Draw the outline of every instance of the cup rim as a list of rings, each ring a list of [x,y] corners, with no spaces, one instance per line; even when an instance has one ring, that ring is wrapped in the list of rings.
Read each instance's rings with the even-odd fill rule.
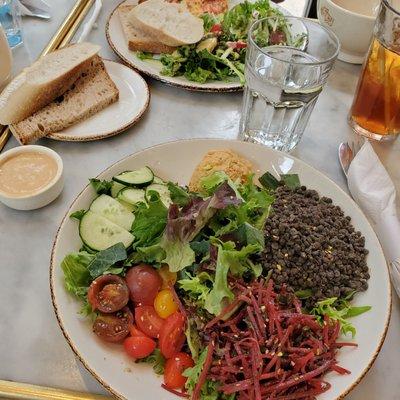
[[[336,34],[330,29],[309,18],[290,16],[282,16],[287,20],[298,20],[304,22],[317,26],[320,28],[336,42],[336,50],[332,56],[321,61],[314,61],[300,62],[284,60],[271,54],[266,52],[253,40],[252,33],[255,26],[263,21],[270,20],[275,20],[283,17],[266,17],[258,20],[254,22],[250,27],[248,35],[248,39],[260,52],[273,59],[281,62],[300,65],[311,66],[327,64],[336,59],[340,51],[340,42]],[[268,48],[275,47],[290,48],[294,48],[291,46],[286,46],[277,45],[273,46],[268,46]]]
[[[328,2],[333,6],[344,12],[349,14],[349,15],[361,18],[363,18],[367,19],[374,22],[377,16],[370,16],[363,14],[357,13],[353,11],[347,9],[339,5],[335,2],[332,0],[325,0]],[[381,0],[385,2],[387,0]]]
[[[0,196],[17,201],[29,199],[33,199],[39,196],[50,189],[61,179],[63,172],[63,162],[61,158],[58,153],[51,149],[47,147],[38,145],[27,145],[23,146],[15,147],[5,152],[0,155],[0,165],[9,158],[13,155],[28,152],[36,152],[49,155],[57,164],[57,170],[56,174],[50,182],[39,190],[32,193],[21,196],[13,196],[6,192],[0,190]]]
[[[400,16],[400,9],[398,10],[397,10],[390,4],[389,4],[388,0],[382,0],[382,3],[393,12],[397,15]]]

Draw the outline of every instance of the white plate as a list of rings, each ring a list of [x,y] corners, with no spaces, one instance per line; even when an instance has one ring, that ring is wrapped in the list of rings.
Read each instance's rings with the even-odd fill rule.
[[[291,156],[259,145],[244,142],[206,139],[196,139],[162,144],[129,156],[111,166],[99,175],[99,179],[109,179],[119,172],[147,165],[154,169],[158,176],[182,183],[188,183],[193,170],[205,153],[212,149],[231,149],[238,152],[252,161],[259,174],[267,170],[282,173],[298,173],[303,184],[318,190],[320,194],[331,197],[352,219],[354,226],[365,236],[366,246],[369,250],[368,261],[371,276],[368,290],[356,296],[355,305],[372,305],[371,311],[352,320],[357,330],[356,340],[358,348],[345,348],[340,350],[338,358],[339,364],[353,373],[341,377],[333,372],[325,378],[332,384],[332,388],[317,399],[322,400],[330,400],[342,398],[346,394],[358,383],[371,366],[383,343],[389,322],[391,306],[391,291],[387,266],[378,239],[363,213],[350,197],[333,182],[314,168]],[[60,264],[65,255],[80,248],[81,244],[76,223],[67,216],[73,211],[88,208],[95,195],[93,191],[88,185],[72,204],[62,222],[55,240],[51,258],[50,279],[53,304],[60,326],[68,342],[76,354],[93,376],[119,399],[152,399],[177,400],[175,396],[165,391],[160,387],[161,379],[156,376],[150,366],[135,363],[125,355],[121,345],[113,345],[102,342],[92,332],[90,322],[79,318],[77,313],[80,308],[79,302],[66,292]]]
[[[89,118],[82,121],[64,130],[47,136],[52,139],[62,141],[91,141],[113,136],[129,128],[139,120],[148,107],[150,99],[150,95],[148,86],[144,79],[136,72],[124,65],[120,63],[108,60],[103,60],[107,71],[119,90],[119,100]]]
[[[155,79],[171,85],[194,91],[215,92],[231,92],[243,90],[243,86],[236,80],[231,82],[213,81],[202,83],[192,82],[181,76],[176,77],[172,77],[161,75],[162,66],[160,62],[155,60],[140,60],[135,53],[129,49],[124,36],[117,11],[119,4],[111,14],[106,25],[106,36],[110,46],[119,57],[127,64],[133,68]],[[291,14],[278,5],[271,5],[277,8],[286,15]],[[230,0],[230,8],[241,2],[240,0]],[[128,0],[121,3],[132,2]]]

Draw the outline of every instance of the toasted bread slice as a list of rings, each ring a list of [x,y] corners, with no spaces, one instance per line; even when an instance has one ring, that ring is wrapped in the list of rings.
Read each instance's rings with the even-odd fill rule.
[[[83,73],[68,91],[51,103],[42,109],[26,119],[10,126],[11,131],[21,144],[28,144],[37,140],[51,133],[60,131],[72,125],[93,115],[118,100],[119,92],[116,86],[109,76],[100,57],[96,56],[87,71]]]
[[[0,96],[0,124],[5,125],[18,122],[23,120],[48,104],[68,90],[71,86],[79,77],[84,70],[88,68],[93,58],[100,51],[100,46],[89,43],[82,43],[69,46],[53,52],[41,58],[16,77],[4,90]]]
[[[185,3],[171,3],[164,0],[148,0],[133,8],[129,15],[129,21],[138,29],[157,38],[161,42],[169,46],[177,46],[196,43],[200,41],[204,35],[203,20],[190,13]]]
[[[118,12],[121,24],[128,46],[131,51],[142,51],[146,52],[159,54],[160,53],[172,53],[175,49],[175,47],[168,46],[162,43],[152,36],[147,34],[136,28],[129,21],[128,16],[129,12],[135,7],[132,5],[127,5],[123,4],[118,7]]]

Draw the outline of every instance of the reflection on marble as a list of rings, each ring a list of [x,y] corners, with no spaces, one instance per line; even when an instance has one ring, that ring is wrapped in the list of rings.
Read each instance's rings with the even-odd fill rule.
[[[215,94],[193,93],[167,86],[148,78],[152,96],[149,110],[141,121],[128,131],[112,138],[92,143],[62,143],[44,139],[40,143],[57,151],[63,158],[66,176],[64,193],[53,203],[42,209],[31,212],[23,212],[12,210],[0,205],[0,266],[2,287],[0,294],[0,379],[5,379],[100,393],[105,392],[76,359],[63,337],[55,319],[50,300],[48,277],[49,257],[54,236],[65,210],[86,183],[88,178],[96,175],[109,165],[129,154],[161,142],[198,137],[236,138],[241,105],[241,94]],[[338,62],[317,103],[302,141],[293,154],[317,168],[346,189],[344,177],[341,172],[337,156],[338,143],[352,138],[351,130],[347,127],[346,117],[355,88],[359,67]],[[398,372],[400,368],[400,306],[398,298],[394,298],[392,319],[387,339],[375,364],[362,382],[347,398],[353,400],[398,400]],[[38,55],[74,1],[70,0],[51,0],[58,13],[51,22],[23,19],[29,53],[22,46],[15,51],[16,71]],[[399,188],[400,182],[399,156],[400,152],[399,142],[389,144],[374,146]],[[116,59],[106,42],[103,29],[108,13],[120,0],[109,0],[104,3],[99,22],[99,28],[93,31],[89,39],[103,45],[102,55],[111,59]],[[7,148],[18,145],[15,140],[10,139]]]

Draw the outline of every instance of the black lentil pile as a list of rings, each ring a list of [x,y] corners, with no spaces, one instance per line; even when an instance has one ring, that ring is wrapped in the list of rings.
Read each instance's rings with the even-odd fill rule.
[[[304,306],[310,308],[319,300],[331,297],[341,297],[355,291],[365,291],[368,286],[369,273],[366,258],[368,251],[365,247],[365,238],[352,226],[350,217],[345,215],[339,206],[335,206],[329,198],[319,196],[315,190],[310,190],[303,186],[293,190],[285,186],[280,186],[275,193],[275,200],[271,214],[267,221],[265,229],[266,247],[261,256],[261,262],[265,272],[272,270],[272,277],[278,287],[285,283],[295,291],[301,291],[304,298]]]

